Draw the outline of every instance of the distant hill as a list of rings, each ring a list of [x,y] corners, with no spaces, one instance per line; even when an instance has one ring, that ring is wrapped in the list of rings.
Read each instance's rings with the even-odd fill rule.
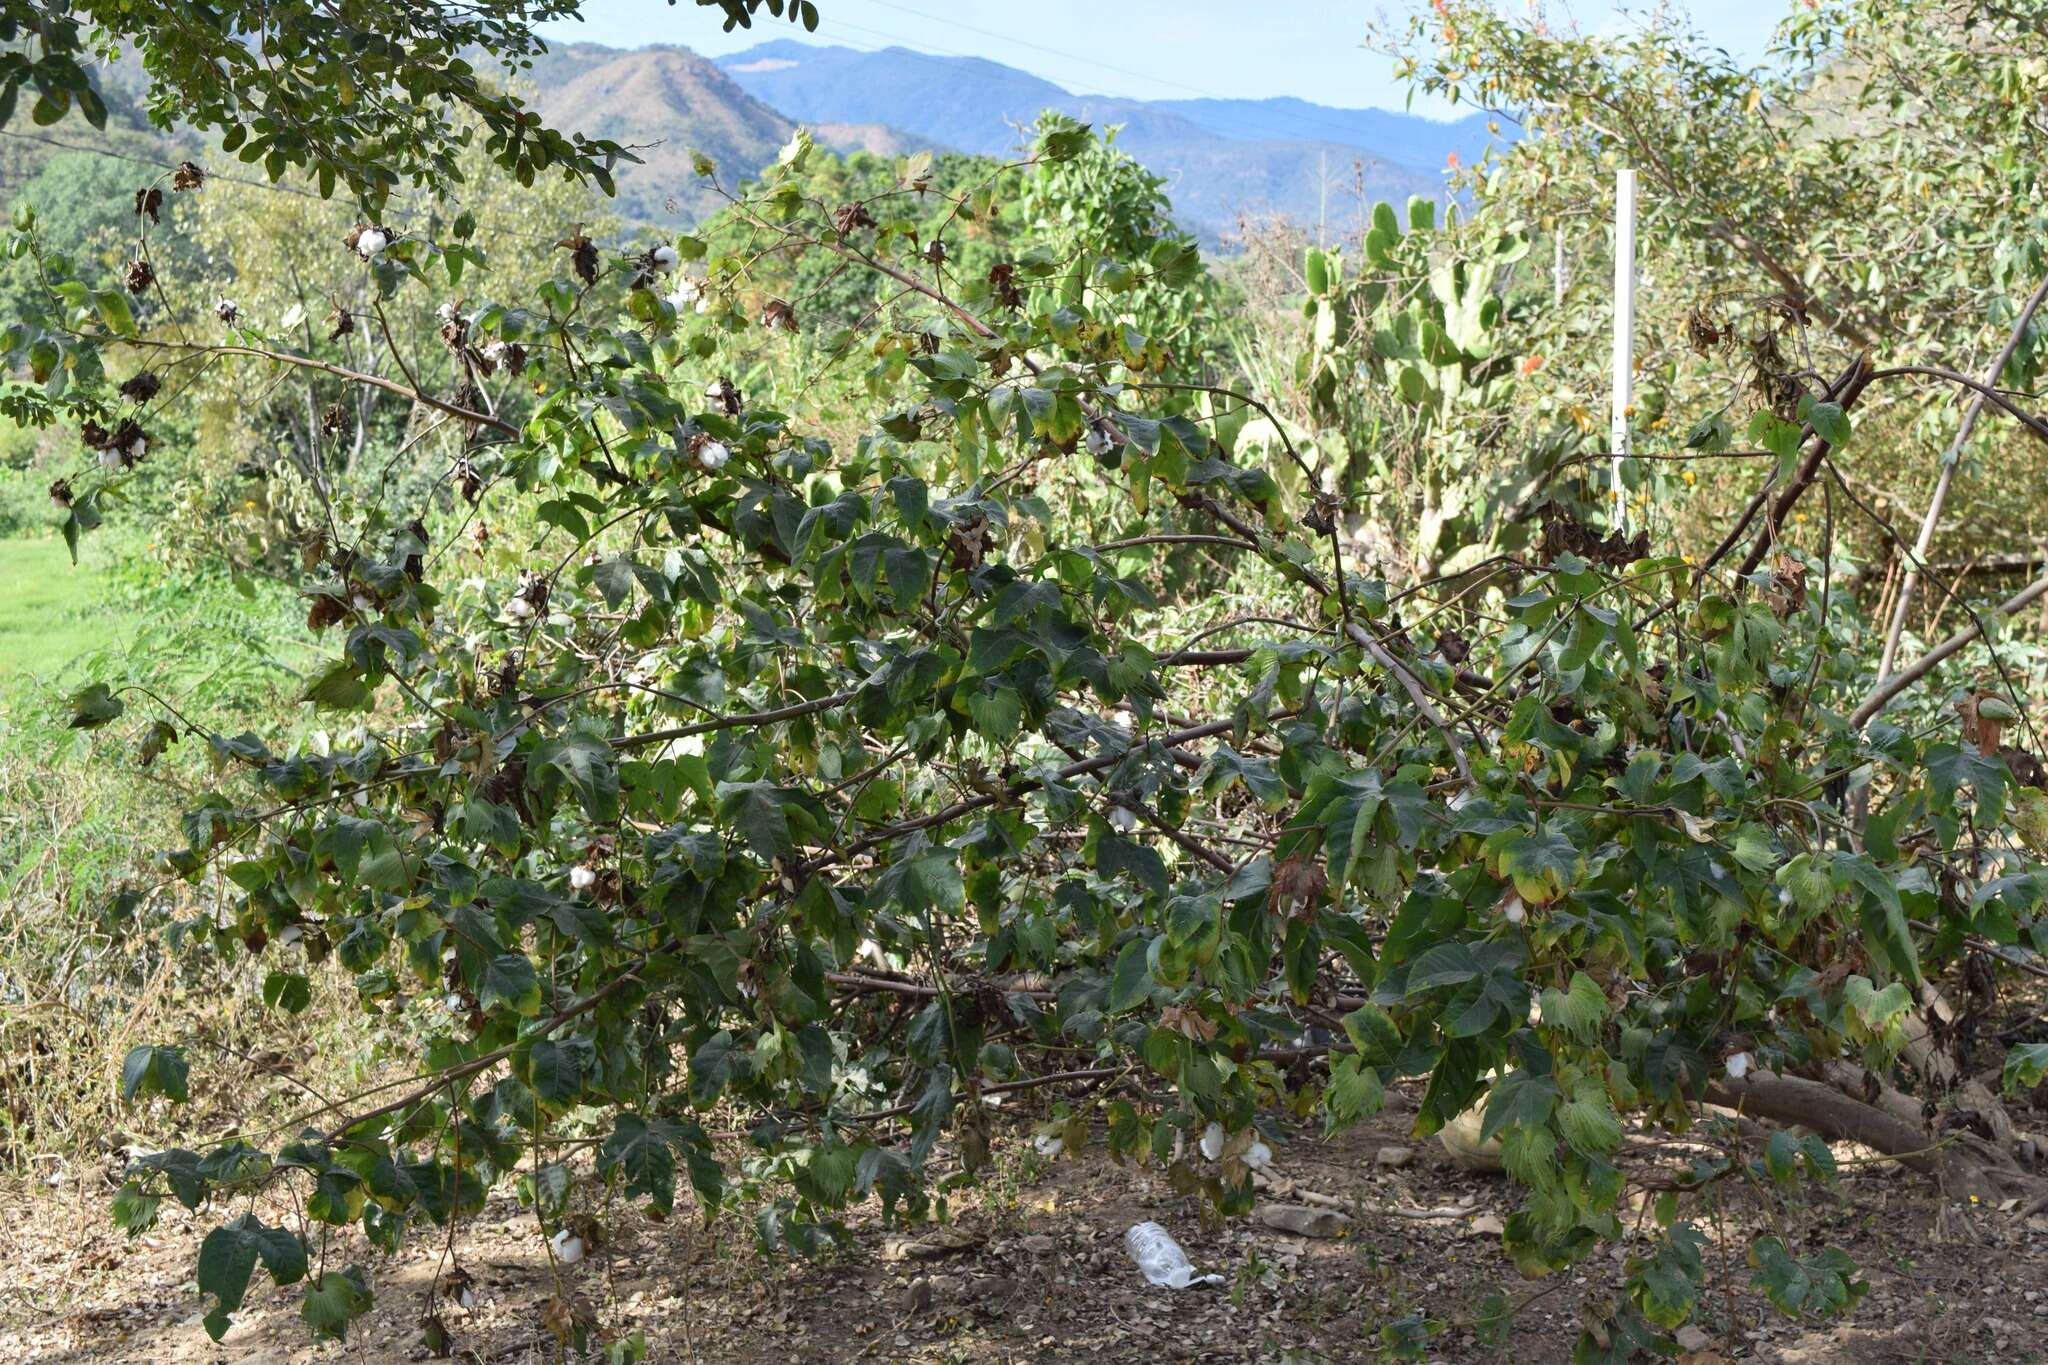
[[[973,153],[1002,154],[1020,145],[1020,129],[1050,107],[1099,126],[1122,125],[1119,143],[1167,182],[1180,216],[1213,241],[1243,213],[1276,213],[1312,225],[1325,210],[1333,223],[1355,220],[1354,166],[1361,168],[1367,195],[1380,200],[1443,194],[1442,170],[1449,154],[1476,159],[1492,139],[1482,115],[1447,123],[1388,111],[1334,108],[1296,99],[1150,101],[1075,95],[1044,79],[986,59],[941,57],[894,47],[871,52],[777,39],[717,61],[743,90],[792,118],[807,122],[848,121],[898,127],[911,137]]]
[[[770,163],[796,127],[791,118],[748,93],[717,65],[684,48],[661,46],[624,51],[592,44],[564,44],[537,58],[527,76],[534,86],[534,102],[550,125],[637,146],[643,163],[619,168],[617,211],[628,220],[671,225],[696,221],[720,202],[692,171],[691,151],[700,151],[719,164],[728,189]],[[837,150],[868,150],[891,156],[907,150],[909,139],[890,128],[853,120],[810,120],[819,143]]]

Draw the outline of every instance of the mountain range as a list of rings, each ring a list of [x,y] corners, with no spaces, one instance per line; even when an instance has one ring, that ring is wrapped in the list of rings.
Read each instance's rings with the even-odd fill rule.
[[[894,47],[871,51],[777,40],[711,61],[681,47],[610,48],[593,44],[562,44],[536,59],[527,74],[539,110],[555,125],[638,145],[644,164],[621,169],[619,209],[627,218],[660,223],[697,218],[718,202],[690,172],[690,151],[703,151],[736,177],[768,164],[799,122],[830,148],[894,155],[925,148],[1002,155],[1029,141],[1023,130],[1048,108],[1101,127],[1119,126],[1118,145],[1163,178],[1179,218],[1214,246],[1244,217],[1283,216],[1302,224],[1350,225],[1359,219],[1358,187],[1375,200],[1443,195],[1443,169],[1449,157],[1477,158],[1493,138],[1483,115],[1450,122],[1379,110],[1334,108],[1294,98],[1145,100],[1079,95],[1029,73],[987,59],[937,56]]]

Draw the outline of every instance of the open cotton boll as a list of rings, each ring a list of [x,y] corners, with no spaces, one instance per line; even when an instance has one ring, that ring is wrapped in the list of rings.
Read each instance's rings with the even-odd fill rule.
[[[523,597],[515,596],[507,602],[505,609],[506,614],[519,619],[525,619],[533,616],[533,606]]]
[[[730,460],[730,450],[724,443],[716,441],[707,441],[697,451],[698,463],[708,470],[717,470],[723,468]]]
[[[358,613],[369,613],[375,609],[375,602],[366,593],[358,592],[352,596],[352,606]]]
[[[684,277],[679,279],[669,297],[669,303],[679,311],[691,304],[699,302],[702,294],[702,284],[693,278]]]
[[[477,1296],[474,1289],[466,1283],[457,1293],[456,1298],[459,1305],[466,1310],[473,1310],[477,1301]]]
[[[1248,1168],[1255,1171],[1268,1169],[1272,1165],[1273,1154],[1269,1146],[1262,1141],[1255,1139],[1245,1152],[1242,1159]]]
[[[1137,815],[1127,808],[1119,806],[1111,810],[1108,815],[1108,823],[1116,830],[1126,833],[1134,831],[1139,823]]]
[[[124,466],[121,451],[109,449],[99,453],[98,461],[102,469],[110,471],[118,470]]]
[[[550,1244],[556,1258],[566,1264],[573,1264],[584,1258],[585,1246],[583,1239],[575,1235],[565,1228],[558,1231],[553,1237]]]
[[[595,884],[597,878],[595,871],[588,867],[580,865],[572,868],[569,874],[569,885],[578,891],[585,890]]]
[[[1056,1158],[1064,1149],[1064,1138],[1056,1134],[1041,1134],[1034,1137],[1033,1146],[1038,1153],[1048,1158]]]
[[[1512,924],[1522,924],[1526,919],[1526,906],[1519,894],[1511,893],[1502,906],[1502,915]]]
[[[1092,426],[1088,429],[1085,439],[1085,447],[1091,455],[1101,456],[1109,452],[1113,444],[1112,439],[1106,431],[1099,427]]]
[[[125,448],[126,455],[132,461],[138,462],[144,458],[148,449],[148,437],[139,434],[131,440]]]
[[[1724,1064],[1727,1075],[1732,1079],[1740,1081],[1754,1068],[1754,1059],[1748,1051],[1733,1053],[1726,1060]]]
[[[1207,1125],[1199,1142],[1199,1148],[1205,1159],[1214,1160],[1219,1159],[1226,1140],[1225,1131],[1220,1123],[1212,1121]]]
[[[376,228],[371,228],[362,232],[357,238],[356,249],[359,255],[366,261],[372,259],[388,246],[390,240],[388,234]]]
[[[650,264],[657,270],[663,273],[673,272],[680,263],[679,254],[673,246],[662,245],[654,248],[649,255]]]

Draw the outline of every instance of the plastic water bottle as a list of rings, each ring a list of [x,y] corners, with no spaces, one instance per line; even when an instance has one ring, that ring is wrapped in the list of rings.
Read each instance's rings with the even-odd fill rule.
[[[1127,1232],[1125,1240],[1127,1251],[1151,1285],[1181,1289],[1195,1283],[1220,1283],[1223,1277],[1219,1275],[1198,1276],[1183,1250],[1163,1226],[1147,1220],[1132,1226]]]

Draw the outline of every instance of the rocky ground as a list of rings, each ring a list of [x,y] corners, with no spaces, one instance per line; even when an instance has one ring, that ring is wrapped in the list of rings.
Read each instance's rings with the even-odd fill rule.
[[[1355,1215],[1337,1236],[1303,1235],[1255,1218],[1211,1226],[1153,1170],[1115,1166],[1096,1151],[1047,1163],[1031,1152],[1028,1128],[997,1139],[998,1159],[975,1188],[955,1193],[950,1226],[888,1229],[863,1209],[853,1252],[823,1262],[762,1261],[746,1224],[729,1217],[707,1230],[683,1208],[661,1223],[632,1208],[593,1209],[605,1242],[561,1278],[609,1333],[643,1333],[657,1362],[1353,1361],[1374,1359],[1383,1325],[1419,1310],[1439,1325],[1428,1360],[1567,1362],[1586,1295],[1618,1291],[1625,1248],[1547,1280],[1523,1281],[1497,1252],[1497,1231],[1515,1196],[1503,1178],[1457,1167],[1436,1143],[1409,1138],[1413,1096],[1395,1092],[1382,1116],[1327,1143],[1310,1129],[1281,1135],[1268,1199],[1304,1208],[1287,1221],[1312,1234],[1344,1219],[1307,1216],[1342,1206]],[[1803,1192],[1789,1202],[1731,1186],[1723,1206],[1701,1210],[1714,1284],[1685,1362],[2048,1362],[2048,1216],[1940,1203],[1925,1181],[1881,1161],[1845,1165],[1838,1192]],[[300,1291],[257,1284],[224,1343],[208,1342],[191,1277],[197,1243],[219,1215],[186,1216],[172,1204],[151,1236],[132,1243],[107,1220],[107,1186],[96,1173],[63,1190],[15,1191],[0,1230],[0,1359],[103,1365],[266,1365],[423,1360],[422,1303],[448,1248],[423,1239],[389,1262],[349,1237],[328,1250],[328,1265],[366,1264],[377,1298],[344,1344],[311,1346],[297,1314]],[[440,1303],[457,1361],[517,1365],[561,1359],[544,1320],[557,1285],[532,1218],[503,1196],[455,1239],[454,1255],[476,1282],[474,1308]],[[1873,1288],[1845,1323],[1800,1323],[1780,1317],[1750,1286],[1744,1248],[1760,1228],[1799,1246],[1841,1245],[1861,1264]],[[1226,1281],[1175,1292],[1148,1287],[1122,1251],[1124,1229],[1145,1218],[1167,1225],[1200,1268]],[[1494,1294],[1520,1310],[1501,1341],[1488,1341],[1477,1325]],[[1645,1224],[1643,1194],[1630,1207]]]

